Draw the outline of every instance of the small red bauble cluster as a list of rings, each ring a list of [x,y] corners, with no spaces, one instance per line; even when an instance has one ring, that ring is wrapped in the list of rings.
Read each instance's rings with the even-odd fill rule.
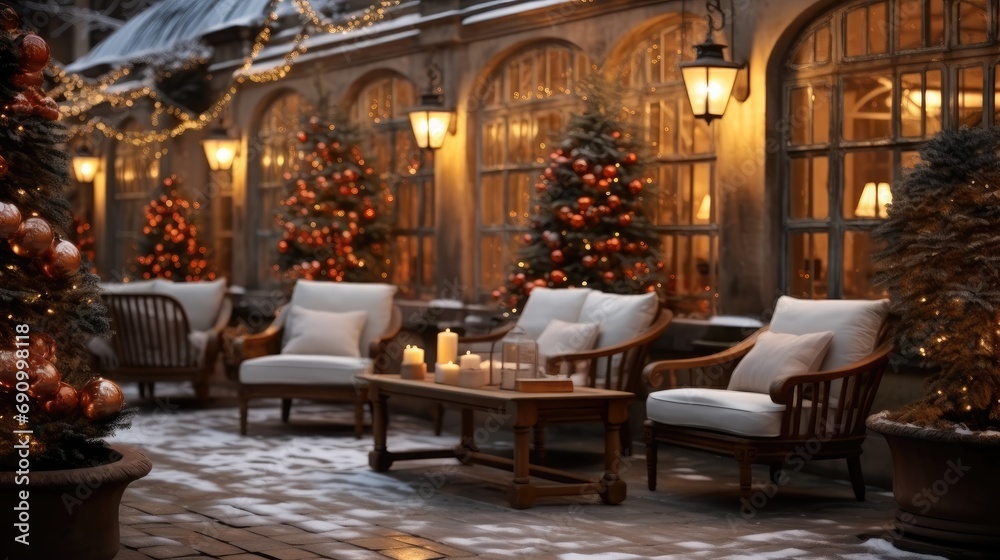
[[[12,77],[12,83],[19,91],[9,105],[3,108],[18,114],[34,116],[53,121],[60,118],[59,107],[53,99],[44,95],[41,88],[45,80],[42,72],[49,62],[50,50],[44,39],[32,33],[20,33],[20,19],[11,7],[0,4],[0,25],[7,34],[18,34],[15,40],[18,51],[18,72]]]
[[[45,219],[38,217],[29,217],[23,220],[20,210],[13,204],[0,202],[0,240],[6,240],[15,254],[25,258],[35,259],[39,267],[48,278],[60,278],[78,273],[81,263],[81,255],[79,249],[70,241],[57,238],[52,227]]]
[[[98,378],[90,380],[79,390],[64,382],[56,365],[56,344],[52,337],[43,333],[32,333],[26,348],[15,350],[0,350],[0,392],[13,392],[26,374],[28,385],[27,394],[34,400],[38,407],[53,417],[60,418],[72,417],[78,414],[89,420],[98,422],[110,420],[119,415],[124,403],[123,393],[118,385],[108,379]]]

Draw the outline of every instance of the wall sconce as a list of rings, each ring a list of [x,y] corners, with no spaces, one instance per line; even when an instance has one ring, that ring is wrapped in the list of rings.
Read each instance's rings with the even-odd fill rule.
[[[207,137],[201,141],[203,147],[210,167],[211,171],[230,170],[237,154],[239,142],[238,140],[230,137],[224,129],[216,129]]]
[[[890,184],[886,182],[867,182],[864,187],[863,191],[855,211],[855,217],[878,218],[883,218],[887,217],[887,213],[886,206],[892,202],[892,197]]]
[[[695,60],[679,64],[693,115],[710,123],[713,119],[722,117],[727,107],[739,72],[747,64],[726,61],[723,52],[727,46],[713,42],[712,31],[721,31],[725,26],[725,15],[720,6],[720,0],[706,0],[708,31],[705,41],[695,45],[696,56]],[[711,12],[718,12],[722,23],[717,27]]]
[[[428,70],[429,86],[427,92],[422,95],[420,105],[412,108],[409,114],[412,129],[418,146],[422,149],[436,150],[442,146],[445,138],[451,127],[453,112],[444,106],[444,97],[440,79],[440,68],[435,64],[430,64]]]
[[[94,180],[98,171],[100,163],[100,158],[94,155],[89,147],[85,145],[78,150],[76,155],[72,156],[72,165],[74,177],[78,182],[85,183],[92,183]]]

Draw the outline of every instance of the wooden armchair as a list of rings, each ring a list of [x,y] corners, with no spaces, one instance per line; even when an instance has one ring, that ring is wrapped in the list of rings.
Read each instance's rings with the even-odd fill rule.
[[[110,341],[111,353],[101,364],[103,372],[110,378],[120,381],[138,381],[141,388],[147,383],[152,392],[152,384],[158,381],[192,381],[199,404],[204,404],[208,400],[209,379],[213,373],[220,347],[221,333],[228,323],[232,312],[231,302],[223,298],[213,326],[205,331],[194,330],[182,304],[172,296],[156,293],[106,293],[102,297],[109,310],[114,334]]]
[[[796,302],[779,311],[790,313],[815,310],[820,303],[818,318],[800,323],[814,325],[801,333],[788,333],[788,322],[780,319],[777,312],[770,328],[764,327],[733,347],[706,357],[653,362],[646,367],[642,376],[654,390],[665,385],[674,388],[651,393],[648,398],[645,432],[649,489],[656,490],[658,444],[663,443],[733,457],[739,464],[739,480],[742,498],[751,497],[752,464],[768,464],[772,482],[783,484],[782,466],[800,467],[807,460],[846,458],[856,499],[864,501],[865,488],[860,459],[866,432],[865,421],[868,416],[891,350],[887,337],[886,307],[883,302],[850,302],[853,306],[868,305],[867,326],[858,332],[843,333],[843,325],[824,323],[822,314],[840,302],[831,300],[822,302]],[[774,377],[765,393],[746,389],[732,390],[734,369],[769,332],[823,335],[829,327],[833,341],[819,371]],[[868,351],[858,351],[858,344],[853,345],[853,352],[845,352],[845,337],[855,336],[861,346],[867,345]],[[675,388],[682,384],[693,385],[686,388]]]
[[[239,361],[240,434],[246,435],[249,400],[260,398],[281,398],[281,421],[288,422],[293,398],[345,401],[354,403],[354,433],[359,439],[363,433],[363,409],[367,395],[363,387],[358,386],[355,376],[362,373],[381,372],[387,362],[386,344],[398,334],[402,325],[402,312],[391,302],[396,287],[382,284],[344,283],[298,281],[289,304],[281,308],[276,318],[263,332],[238,338],[234,342],[234,349]],[[362,312],[365,318],[358,323],[365,326],[349,334],[350,324],[343,318]],[[302,334],[316,337],[311,347],[295,347],[291,340]],[[328,321],[326,328],[316,325],[315,320]]]

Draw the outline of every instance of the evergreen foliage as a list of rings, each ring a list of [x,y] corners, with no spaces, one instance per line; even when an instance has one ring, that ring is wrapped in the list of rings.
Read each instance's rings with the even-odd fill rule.
[[[189,282],[215,279],[215,273],[209,269],[207,259],[207,248],[199,243],[198,230],[194,223],[195,216],[199,203],[189,201],[180,194],[181,182],[175,174],[163,180],[152,200],[144,208],[146,220],[139,243],[139,255],[134,266],[138,274],[142,279],[162,278],[178,282],[185,281]]]
[[[875,231],[875,238],[886,247],[875,254],[876,281],[889,287],[892,312],[900,317],[893,332],[898,353],[919,358],[940,370],[930,378],[928,394],[917,404],[900,415],[897,420],[916,424],[945,426],[959,422],[972,429],[1000,429],[1000,239],[1000,130],[979,128],[942,131],[925,146],[921,153],[923,161],[895,185],[887,220]]]
[[[504,285],[492,293],[502,306],[517,313],[534,287],[564,288],[587,287],[607,292],[628,294],[661,290],[664,286],[663,263],[657,253],[658,239],[645,213],[645,196],[653,190],[652,180],[643,175],[642,155],[644,151],[638,140],[617,117],[611,100],[617,97],[606,84],[593,80],[584,84],[584,111],[572,118],[558,148],[550,154],[550,163],[536,184],[530,232],[521,237],[523,244]]]

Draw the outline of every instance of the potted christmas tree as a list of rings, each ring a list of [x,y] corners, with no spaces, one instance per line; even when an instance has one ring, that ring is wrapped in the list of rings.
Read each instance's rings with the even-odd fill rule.
[[[126,485],[150,472],[150,462],[135,451],[110,449],[100,440],[128,422],[122,415],[123,397],[120,388],[91,370],[85,344],[88,337],[106,335],[109,327],[96,282],[76,245],[64,237],[73,222],[65,191],[69,183],[69,157],[57,146],[66,139],[56,102],[41,95],[42,73],[50,58],[46,41],[22,29],[16,11],[0,3],[0,311],[0,511],[0,538],[10,558],[110,560],[118,551],[118,505]]]
[[[979,128],[942,131],[921,150],[922,162],[894,186],[887,220],[874,233],[885,248],[874,255],[878,281],[888,285],[892,312],[900,318],[895,324],[894,339],[898,353],[935,367],[924,398],[900,412],[876,414],[869,419],[868,426],[886,437],[894,460],[894,493],[900,509],[896,515],[896,537],[900,543],[987,550],[1000,546],[1000,512],[994,503],[1000,492],[997,466],[1000,462],[1000,253],[997,248],[1000,237],[1000,130]]]

